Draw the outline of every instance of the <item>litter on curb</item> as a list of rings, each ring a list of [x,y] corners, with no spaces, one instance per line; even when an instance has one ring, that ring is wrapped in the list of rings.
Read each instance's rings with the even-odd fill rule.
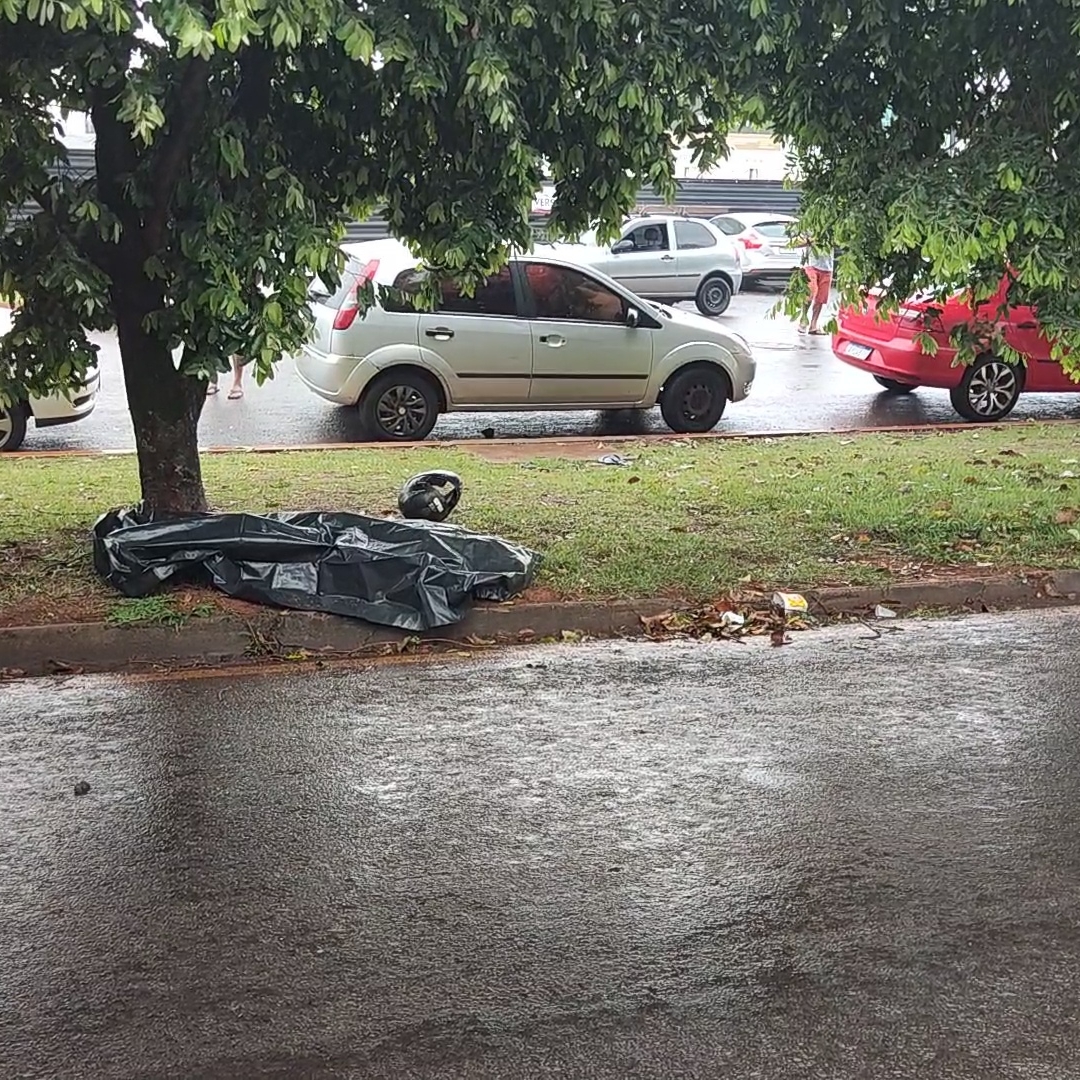
[[[769,610],[762,606],[764,598],[759,596],[753,600],[730,598],[689,611],[671,611],[652,616],[642,616],[640,620],[645,636],[653,640],[690,639],[706,641],[715,640],[740,641],[747,638],[771,636],[778,632],[810,630],[814,626],[808,616],[786,616],[775,609]]]
[[[787,617],[807,617],[809,608],[806,598],[799,593],[777,592],[772,595],[771,605],[775,611]]]

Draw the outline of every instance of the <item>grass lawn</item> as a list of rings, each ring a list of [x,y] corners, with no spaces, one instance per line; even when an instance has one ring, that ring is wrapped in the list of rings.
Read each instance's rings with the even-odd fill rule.
[[[629,467],[551,458],[501,464],[437,446],[419,451],[362,447],[352,451],[208,455],[203,459],[207,490],[216,509],[344,509],[380,515],[395,510],[397,486],[410,474],[431,467],[453,468],[464,477],[464,498],[453,520],[465,526],[506,536],[541,551],[546,559],[537,585],[548,595],[602,597],[670,596],[706,600],[744,581],[791,588],[1012,569],[1075,566],[1080,562],[1080,442],[1075,426],[1013,424],[1000,429],[974,428],[962,432],[623,445]],[[88,529],[100,511],[138,499],[134,457],[0,458],[0,624],[98,617],[116,611],[116,597],[96,581],[89,560]]]

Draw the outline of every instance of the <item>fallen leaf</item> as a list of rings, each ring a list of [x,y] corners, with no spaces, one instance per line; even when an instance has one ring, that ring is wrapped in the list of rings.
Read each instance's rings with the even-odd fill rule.
[[[1054,517],[1054,523],[1058,525],[1070,525],[1075,523],[1080,515],[1076,509],[1072,508],[1064,508],[1056,513]]]

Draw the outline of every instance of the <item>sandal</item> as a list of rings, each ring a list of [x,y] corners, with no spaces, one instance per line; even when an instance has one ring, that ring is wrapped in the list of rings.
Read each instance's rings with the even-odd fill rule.
[[[206,396],[212,396],[220,392],[220,388],[217,383],[209,383],[206,392]]]
[[[244,397],[244,392],[242,388],[234,387],[229,390],[227,397],[228,400],[238,400]]]

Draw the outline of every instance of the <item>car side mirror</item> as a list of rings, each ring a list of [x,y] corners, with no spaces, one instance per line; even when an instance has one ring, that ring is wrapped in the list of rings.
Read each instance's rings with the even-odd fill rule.
[[[632,241],[628,239],[623,239],[612,245],[611,252],[614,254],[624,253],[633,250],[634,246]]]
[[[626,326],[630,328],[637,328],[640,324],[640,312],[635,308],[631,307],[627,309],[626,318]]]

